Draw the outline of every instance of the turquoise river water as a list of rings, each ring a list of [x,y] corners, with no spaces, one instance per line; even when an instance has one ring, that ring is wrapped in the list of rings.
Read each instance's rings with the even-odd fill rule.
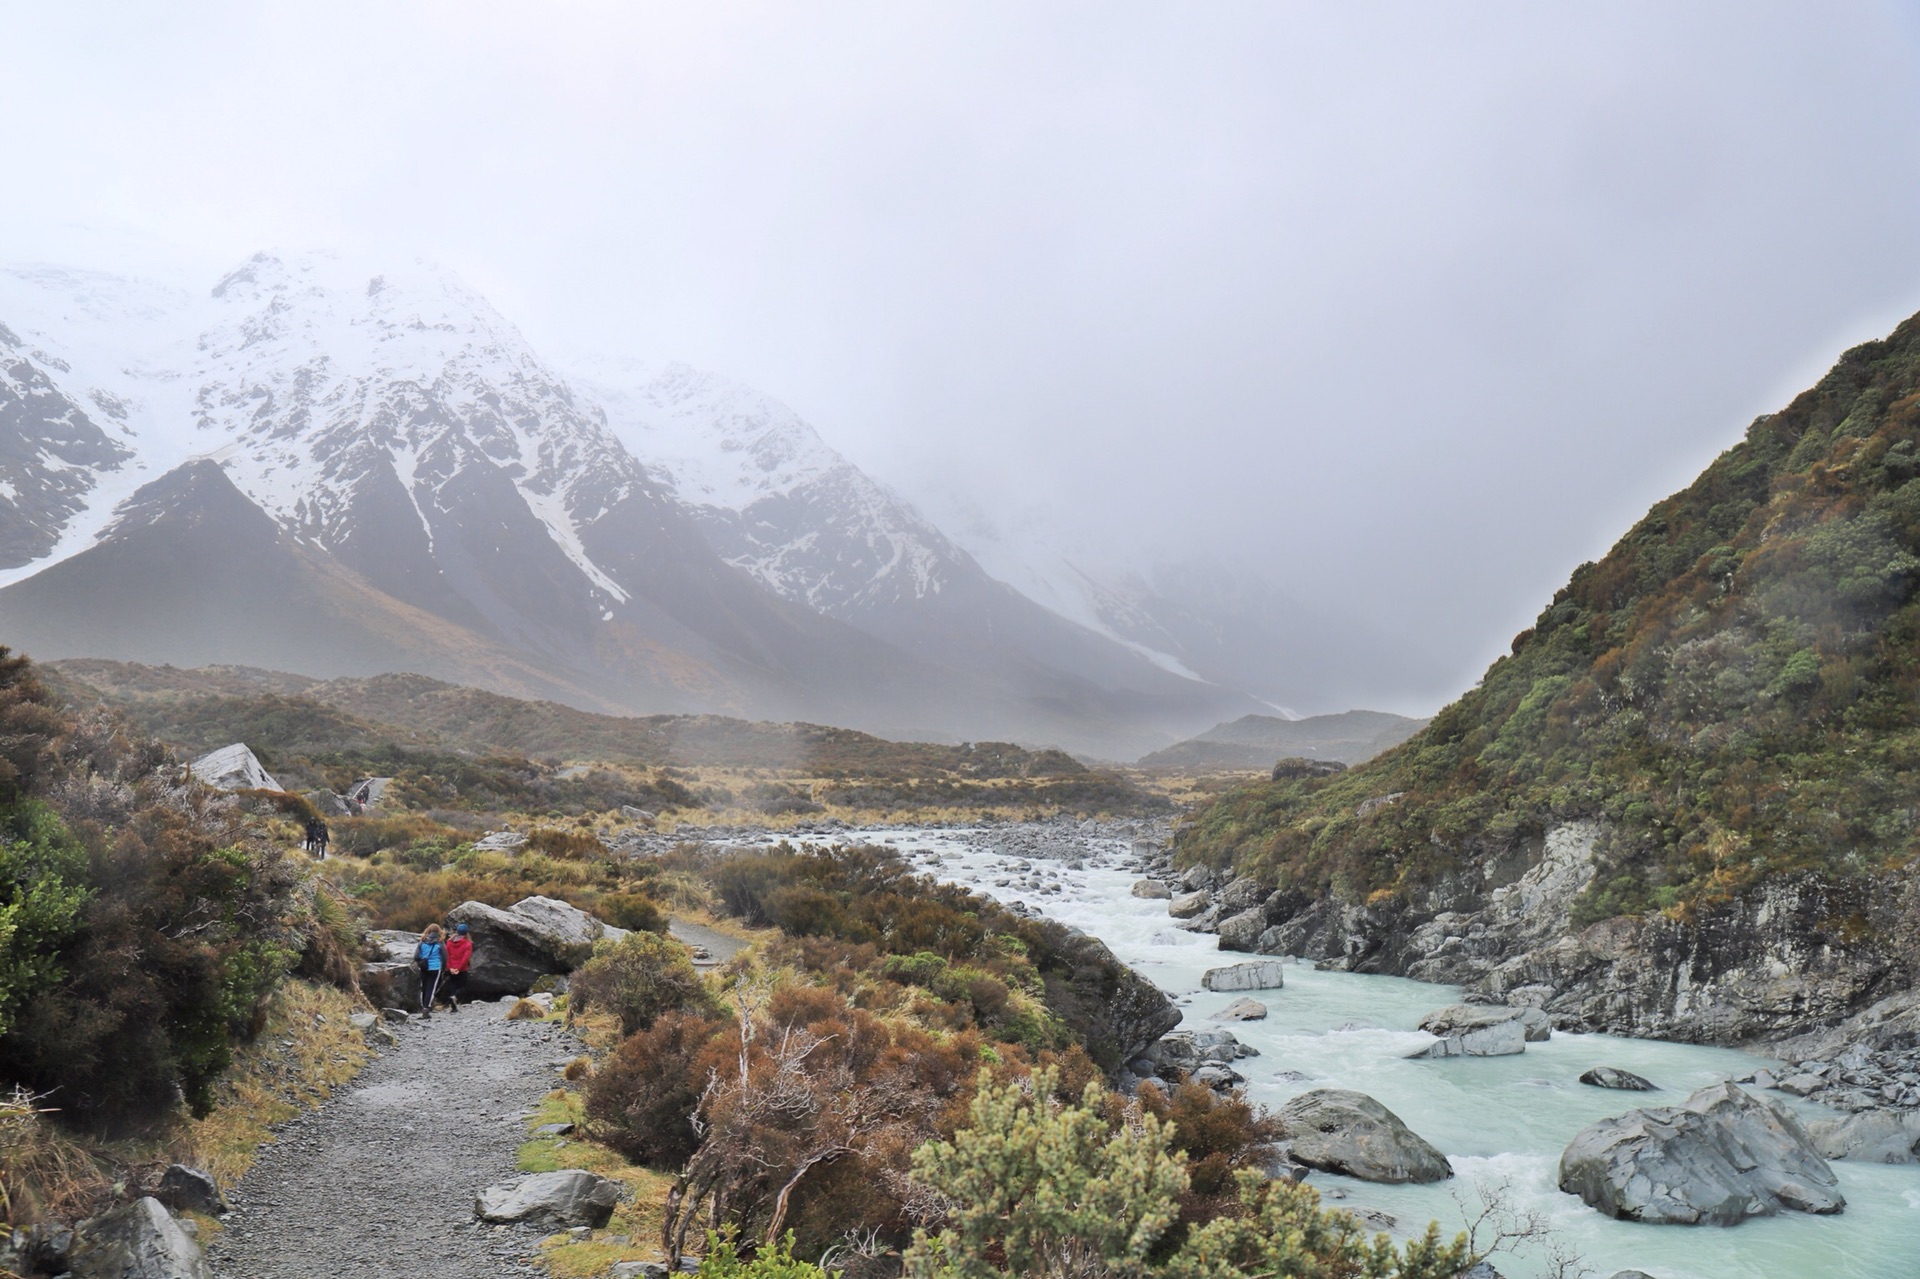
[[[1307,963],[1288,963],[1285,989],[1252,993],[1271,1009],[1268,1019],[1228,1027],[1262,1055],[1236,1063],[1253,1098],[1273,1106],[1312,1088],[1345,1087],[1371,1094],[1449,1156],[1457,1177],[1441,1185],[1391,1188],[1315,1172],[1310,1182],[1345,1207],[1368,1207],[1391,1213],[1405,1234],[1436,1218],[1449,1233],[1465,1218],[1456,1196],[1475,1203],[1478,1185],[1506,1184],[1514,1206],[1542,1215],[1561,1244],[1601,1278],[1632,1267],[1661,1279],[1913,1279],[1920,1274],[1920,1167],[1834,1163],[1848,1205],[1841,1215],[1818,1217],[1789,1213],[1728,1228],[1637,1224],[1608,1219],[1556,1187],[1557,1163],[1564,1146],[1585,1124],[1642,1105],[1675,1104],[1696,1088],[1750,1073],[1768,1061],[1736,1050],[1561,1032],[1517,1056],[1436,1061],[1406,1058],[1433,1039],[1414,1027],[1423,1013],[1457,1000],[1457,989],[1397,978],[1320,972]],[[994,852],[992,831],[899,829],[861,831],[866,841],[891,844],[930,872],[1006,901],[1019,900],[1098,937],[1177,1000],[1190,1027],[1220,1026],[1207,1019],[1235,997],[1201,989],[1205,969],[1249,958],[1219,953],[1215,937],[1181,931],[1168,920],[1165,902],[1134,898],[1120,842],[1089,840],[1084,870],[1034,858],[1027,876],[1049,876],[1058,893],[995,885],[1019,859]],[[1577,1083],[1580,1072],[1601,1063],[1633,1071],[1662,1087],[1657,1094],[1618,1093]],[[1541,1273],[1543,1258],[1496,1256],[1495,1265],[1511,1279]],[[1804,1118],[1822,1115],[1820,1108],[1793,1102]]]

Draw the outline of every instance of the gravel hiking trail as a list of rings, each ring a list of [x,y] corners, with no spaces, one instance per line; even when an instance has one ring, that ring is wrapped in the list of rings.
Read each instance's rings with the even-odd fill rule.
[[[504,1020],[511,998],[394,1026],[400,1043],[384,1050],[352,1083],[314,1111],[288,1122],[227,1197],[234,1210],[208,1252],[215,1279],[345,1279],[349,1276],[475,1279],[540,1274],[527,1263],[546,1229],[482,1226],[472,1213],[476,1191],[516,1175],[516,1150],[526,1137],[525,1117],[559,1081],[558,1067],[581,1049],[557,1024]]]

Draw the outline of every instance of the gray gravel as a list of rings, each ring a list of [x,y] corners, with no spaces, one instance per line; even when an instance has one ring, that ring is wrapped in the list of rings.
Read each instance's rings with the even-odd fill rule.
[[[515,1174],[516,1147],[525,1139],[525,1115],[558,1081],[558,1067],[580,1047],[568,1034],[542,1023],[504,1021],[510,1001],[475,1005],[395,1028],[400,1039],[322,1107],[288,1123],[227,1198],[235,1210],[208,1252],[217,1279],[311,1279],[346,1275],[476,1279],[539,1273],[525,1263],[544,1231],[478,1225],[472,1214],[476,1191]]]

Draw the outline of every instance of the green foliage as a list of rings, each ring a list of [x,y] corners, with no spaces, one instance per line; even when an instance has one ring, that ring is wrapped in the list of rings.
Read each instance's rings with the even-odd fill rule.
[[[774,1246],[758,1249],[749,1260],[741,1260],[731,1236],[709,1231],[707,1248],[696,1273],[697,1279],[830,1279],[830,1273],[816,1265],[793,1256],[793,1234],[790,1230]]]
[[[15,1008],[48,987],[60,976],[59,953],[78,927],[89,894],[85,853],[49,808],[36,802],[25,800],[0,817],[0,1037],[5,1035]]]
[[[1337,778],[1279,780],[1236,788],[1200,812],[1180,841],[1182,859],[1235,868],[1307,897],[1404,897],[1570,817],[1606,818],[1600,871],[1577,913],[1583,921],[1656,909],[1691,912],[1778,875],[1856,876],[1907,862],[1920,843],[1920,389],[1920,318],[1881,341],[1849,351],[1824,380],[1781,413],[1762,418],[1687,489],[1660,503],[1598,563],[1583,565],[1483,680],[1408,743]]]
[[[693,967],[686,946],[658,934],[641,930],[611,943],[598,943],[592,958],[573,974],[569,990],[571,1006],[576,1012],[602,1010],[618,1016],[623,1036],[649,1028],[658,1017],[669,1012],[705,1013],[715,1009],[713,997],[704,981]]]
[[[984,1075],[969,1110],[968,1124],[949,1141],[927,1143],[914,1155],[914,1178],[950,1202],[946,1225],[934,1235],[920,1230],[905,1257],[906,1273],[916,1279],[998,1279],[1002,1276],[1164,1276],[1181,1279],[1223,1279],[1250,1274],[1283,1275],[1299,1279],[1453,1279],[1474,1261],[1464,1237],[1444,1246],[1435,1227],[1401,1250],[1383,1234],[1370,1241],[1350,1214],[1321,1211],[1315,1191],[1246,1171],[1237,1176],[1240,1212],[1215,1218],[1175,1242],[1170,1237],[1178,1201],[1190,1187],[1185,1155],[1174,1149],[1174,1128],[1148,1110],[1115,1127],[1103,1116],[1109,1101],[1098,1083],[1089,1083],[1077,1104],[1057,1101],[1051,1071],[1031,1079],[996,1085]]]

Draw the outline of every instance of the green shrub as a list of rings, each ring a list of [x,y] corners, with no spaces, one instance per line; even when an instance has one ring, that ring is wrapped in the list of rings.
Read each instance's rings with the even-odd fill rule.
[[[14,805],[11,812],[0,811],[0,1036],[6,1034],[14,1008],[50,985],[62,974],[58,955],[80,925],[81,913],[89,895],[85,852],[49,808],[37,802],[27,801]]]
[[[702,1013],[714,1007],[711,991],[693,966],[686,946],[652,932],[638,931],[612,943],[599,943],[592,958],[572,975],[569,990],[572,1009],[577,1012],[602,1011],[618,1016],[623,1036],[649,1028],[658,1017],[670,1012]]]

